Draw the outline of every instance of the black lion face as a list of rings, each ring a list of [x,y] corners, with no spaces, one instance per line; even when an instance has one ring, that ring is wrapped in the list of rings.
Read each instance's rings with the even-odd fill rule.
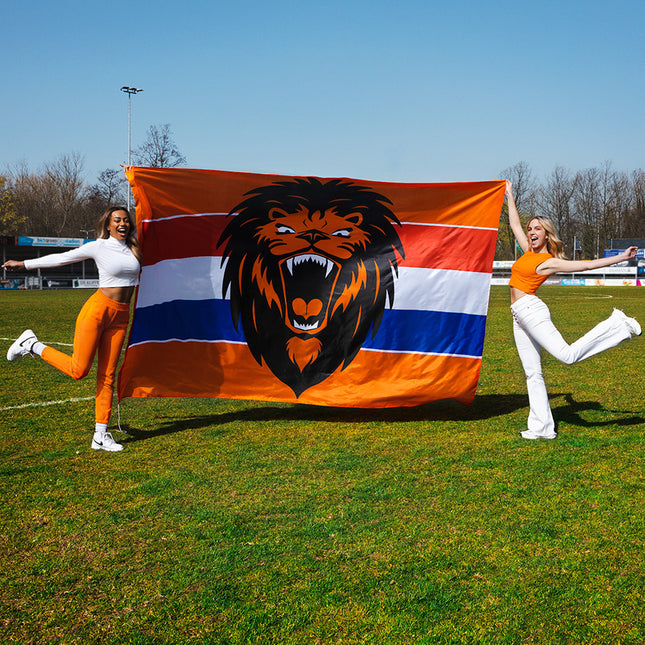
[[[247,198],[229,213],[231,219],[217,244],[225,244],[222,262],[226,262],[223,287],[223,298],[230,289],[231,314],[237,330],[240,318],[248,346],[258,363],[265,362],[269,369],[298,396],[306,389],[324,380],[340,366],[344,369],[355,357],[372,327],[372,337],[379,327],[387,301],[391,308],[394,297],[394,275],[399,273],[395,251],[404,257],[403,247],[393,224],[401,225],[386,204],[392,204],[387,198],[365,187],[337,179],[323,182],[313,178],[297,178],[257,188],[246,194]]]

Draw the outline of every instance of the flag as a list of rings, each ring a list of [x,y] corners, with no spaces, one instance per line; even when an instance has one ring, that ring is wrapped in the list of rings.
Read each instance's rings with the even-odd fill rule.
[[[135,198],[138,238],[144,256],[132,327],[118,381],[118,398],[151,396],[212,397],[282,401],[342,407],[384,407],[409,406],[449,398],[470,404],[474,397],[480,371],[497,229],[505,190],[505,181],[435,184],[378,182],[344,178],[297,177],[207,170],[127,167],[125,171]]]

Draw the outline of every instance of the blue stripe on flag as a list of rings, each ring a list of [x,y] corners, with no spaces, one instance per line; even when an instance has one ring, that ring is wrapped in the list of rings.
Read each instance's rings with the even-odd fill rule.
[[[481,357],[484,343],[486,316],[479,315],[420,310],[394,310],[385,310],[382,322],[374,339],[369,336],[363,344],[364,348],[385,351],[414,352],[464,355]]]
[[[362,347],[374,350],[419,353],[451,354],[481,357],[484,343],[486,316],[445,312],[395,309],[386,311],[375,339],[369,335]],[[137,309],[132,328],[130,345],[151,341],[188,340],[246,342],[241,328],[236,332],[232,321],[229,301],[215,300],[183,301],[179,300]]]

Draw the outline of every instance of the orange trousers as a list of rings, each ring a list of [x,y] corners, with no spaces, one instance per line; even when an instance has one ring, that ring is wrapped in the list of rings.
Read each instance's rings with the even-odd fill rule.
[[[76,322],[72,357],[47,345],[43,351],[41,358],[54,367],[75,379],[81,379],[89,373],[96,355],[98,355],[97,368],[97,382],[95,406],[95,423],[108,423],[111,412],[116,371],[129,320],[130,303],[121,303],[108,298],[99,290],[93,294],[83,306],[77,318]]]

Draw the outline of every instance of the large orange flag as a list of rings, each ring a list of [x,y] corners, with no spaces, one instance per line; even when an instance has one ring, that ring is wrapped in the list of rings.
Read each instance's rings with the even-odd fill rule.
[[[154,396],[215,397],[298,402],[332,406],[359,407],[409,406],[446,398],[472,403],[480,371],[494,251],[505,186],[503,181],[442,184],[387,183],[341,178],[296,177],[202,170],[128,167],[125,171],[135,195],[138,235],[144,257],[131,334],[118,381],[118,398]]]

